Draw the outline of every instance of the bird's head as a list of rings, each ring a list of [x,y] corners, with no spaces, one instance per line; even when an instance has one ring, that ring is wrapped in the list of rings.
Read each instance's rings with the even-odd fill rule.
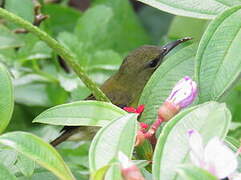
[[[164,57],[175,47],[181,43],[189,40],[192,38],[187,37],[186,38],[180,39],[170,43],[164,46],[159,46],[145,45],[136,49],[129,54],[124,60],[117,74],[118,81],[122,83],[126,83],[125,87],[129,86],[130,88],[131,89],[142,90],[147,82],[151,76],[160,65],[163,61]]]

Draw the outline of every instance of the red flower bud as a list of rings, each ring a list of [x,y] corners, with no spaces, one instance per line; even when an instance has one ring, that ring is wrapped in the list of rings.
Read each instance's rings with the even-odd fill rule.
[[[136,108],[132,107],[124,107],[123,109],[128,112],[132,113],[141,114],[144,110],[144,105],[141,105]]]

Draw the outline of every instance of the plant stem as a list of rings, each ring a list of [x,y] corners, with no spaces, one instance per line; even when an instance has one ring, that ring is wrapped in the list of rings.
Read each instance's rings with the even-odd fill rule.
[[[47,33],[41,30],[37,27],[26,21],[20,17],[2,8],[0,8],[0,17],[5,18],[5,19],[14,23],[20,26],[39,37],[42,40],[58,54],[64,59],[65,59],[68,64],[74,71],[88,88],[89,88],[97,100],[110,102],[110,101],[107,97],[92,80],[88,77],[84,71],[84,70],[77,62],[77,61],[71,53],[71,52],[58,42],[47,34]]]

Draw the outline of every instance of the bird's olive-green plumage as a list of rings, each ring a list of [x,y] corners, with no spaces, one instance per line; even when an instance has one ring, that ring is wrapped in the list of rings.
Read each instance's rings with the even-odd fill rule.
[[[137,101],[145,85],[153,73],[156,69],[161,63],[163,59],[161,55],[164,50],[157,46],[142,46],[129,54],[124,60],[117,73],[107,80],[101,87],[104,93],[109,97],[113,104],[127,106],[133,105],[133,103]]]
[[[137,103],[141,93],[145,85],[151,76],[158,67],[162,63],[163,59],[168,52],[179,44],[186,41],[191,38],[183,38],[183,39],[172,42],[162,47],[158,46],[154,46],[146,45],[138,48],[131,52],[123,61],[119,69],[116,74],[109,78],[101,87],[101,89],[107,96],[112,102],[114,104],[121,107],[134,105]],[[76,132],[77,132],[78,127],[65,127],[63,130],[65,131],[60,136],[51,143],[54,147],[55,146],[64,141]],[[86,99],[92,99],[95,97],[91,96]],[[83,130],[86,130],[85,126],[80,128]],[[88,131],[92,131],[90,128]]]

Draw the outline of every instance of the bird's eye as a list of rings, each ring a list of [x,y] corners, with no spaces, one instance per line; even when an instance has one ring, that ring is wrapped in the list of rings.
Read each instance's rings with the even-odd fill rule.
[[[155,59],[149,62],[148,65],[149,67],[153,68],[157,66],[159,61],[159,58],[155,58]]]

